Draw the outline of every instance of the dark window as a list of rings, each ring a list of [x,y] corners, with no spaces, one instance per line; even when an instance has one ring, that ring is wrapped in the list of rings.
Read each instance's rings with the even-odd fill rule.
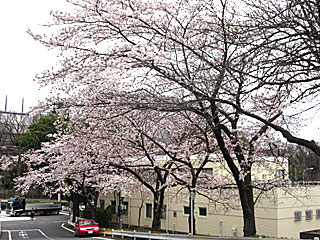
[[[173,217],[177,217],[177,211],[173,211]]]
[[[306,210],[305,215],[306,213],[306,220],[311,220],[312,218],[312,210]]]
[[[276,171],[278,172],[275,174],[277,174],[277,178],[280,179],[284,179],[285,177],[285,171],[282,169]]]
[[[152,204],[147,203],[145,204],[146,210],[145,208],[146,212],[145,211],[146,214],[146,218],[152,218]]]
[[[105,200],[99,200],[100,204],[99,203],[100,207],[100,208],[104,209],[105,207]]]
[[[122,203],[123,207],[122,205],[122,211],[123,209],[122,213],[124,216],[128,216],[128,202],[124,202]]]
[[[301,215],[301,211],[295,211],[294,214],[294,221],[301,221],[301,217],[302,219]]]
[[[320,209],[317,209],[316,212],[316,219],[320,219]]]
[[[113,215],[114,214],[116,213],[116,201],[115,200],[111,200],[111,206]]]
[[[207,208],[205,208],[199,207],[199,216],[207,216]]]
[[[209,175],[212,176],[213,176],[213,168],[204,168],[203,171],[204,173]]]
[[[189,206],[184,206],[184,210],[183,213],[184,215],[188,215],[192,212],[191,211]]]

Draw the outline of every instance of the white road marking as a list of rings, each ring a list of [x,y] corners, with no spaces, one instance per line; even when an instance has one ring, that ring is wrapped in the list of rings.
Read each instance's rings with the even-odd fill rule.
[[[62,223],[61,226],[62,228],[73,233],[74,233],[74,231],[64,226],[64,223]]]
[[[9,240],[12,240],[11,232],[12,231],[8,230],[8,236]]]
[[[8,232],[9,240],[13,240],[12,239],[11,233],[14,232],[19,232],[19,236],[23,237],[23,238],[27,239],[29,238],[27,232],[36,231],[37,231],[41,234],[47,239],[52,239],[50,238],[40,229],[25,229],[23,230],[1,230],[4,232]]]
[[[19,237],[21,237],[25,239],[28,239],[29,238],[27,233],[24,231],[20,231],[19,233]]]
[[[50,239],[47,235],[46,236],[44,232],[41,232],[43,231],[39,229],[39,231],[42,235],[48,239]]]

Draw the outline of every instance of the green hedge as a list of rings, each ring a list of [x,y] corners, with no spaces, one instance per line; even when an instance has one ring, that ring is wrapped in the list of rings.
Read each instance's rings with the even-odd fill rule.
[[[93,219],[98,223],[100,228],[102,227],[106,228],[110,227],[110,225],[112,217],[112,213],[111,208],[107,207],[109,208],[104,209],[100,208],[97,208],[96,215],[97,215],[96,219]],[[86,207],[86,208],[82,213],[82,218],[86,218],[90,219],[92,218],[90,209]]]

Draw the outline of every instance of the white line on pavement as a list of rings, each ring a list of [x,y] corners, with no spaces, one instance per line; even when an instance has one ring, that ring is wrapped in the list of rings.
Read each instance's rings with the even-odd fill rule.
[[[41,233],[45,238],[50,239],[41,229],[26,229],[22,230],[3,230],[3,232],[8,232],[9,240],[13,240],[12,239],[11,233],[14,232],[19,232],[20,235],[23,236],[21,235],[26,235],[26,232],[37,231]]]
[[[64,223],[62,223],[61,227],[68,231],[72,232],[73,234],[74,232],[74,231],[64,226]]]
[[[46,235],[44,234],[46,233],[42,232],[43,231],[39,229],[39,231],[42,235],[48,239],[52,239],[50,238]]]

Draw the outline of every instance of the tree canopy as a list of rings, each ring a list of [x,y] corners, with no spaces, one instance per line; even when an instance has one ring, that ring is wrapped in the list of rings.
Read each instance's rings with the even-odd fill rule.
[[[256,165],[264,166],[263,155],[269,154],[277,158],[284,144],[278,133],[291,142],[307,147],[319,155],[319,147],[314,141],[297,137],[294,129],[301,114],[308,109],[303,106],[307,102],[311,103],[311,109],[316,110],[319,105],[319,1],[309,0],[222,1],[202,0],[149,1],[145,0],[110,0],[82,1],[70,0],[76,9],[68,13],[52,12],[52,35],[28,32],[37,40],[49,47],[55,47],[61,51],[61,59],[56,67],[43,73],[38,79],[43,85],[52,84],[54,94],[47,104],[48,108],[60,103],[57,114],[70,117],[74,131],[65,143],[60,141],[67,137],[59,138],[53,146],[47,148],[46,154],[57,148],[60,153],[56,159],[67,159],[74,154],[72,147],[76,141],[79,147],[89,143],[90,153],[83,153],[85,161],[100,161],[101,165],[125,170],[142,183],[141,172],[133,171],[137,165],[148,175],[150,168],[157,177],[160,193],[167,185],[163,179],[173,167],[177,166],[185,160],[192,175],[197,175],[190,165],[190,153],[195,149],[200,159],[212,152],[227,165],[234,185],[238,190],[244,221],[244,236],[256,235],[254,208],[254,188],[259,188],[252,175],[252,168]],[[159,154],[166,155],[168,160],[161,163],[154,161]],[[154,188],[145,186],[152,192]],[[272,180],[271,186],[277,186]]]
[[[32,149],[36,150],[41,148],[41,144],[45,142],[49,142],[55,139],[51,136],[57,132],[55,124],[57,120],[57,116],[53,113],[50,114],[40,116],[39,120],[30,124],[28,127],[27,131],[20,137],[19,142],[21,143],[25,150],[29,150]]]

